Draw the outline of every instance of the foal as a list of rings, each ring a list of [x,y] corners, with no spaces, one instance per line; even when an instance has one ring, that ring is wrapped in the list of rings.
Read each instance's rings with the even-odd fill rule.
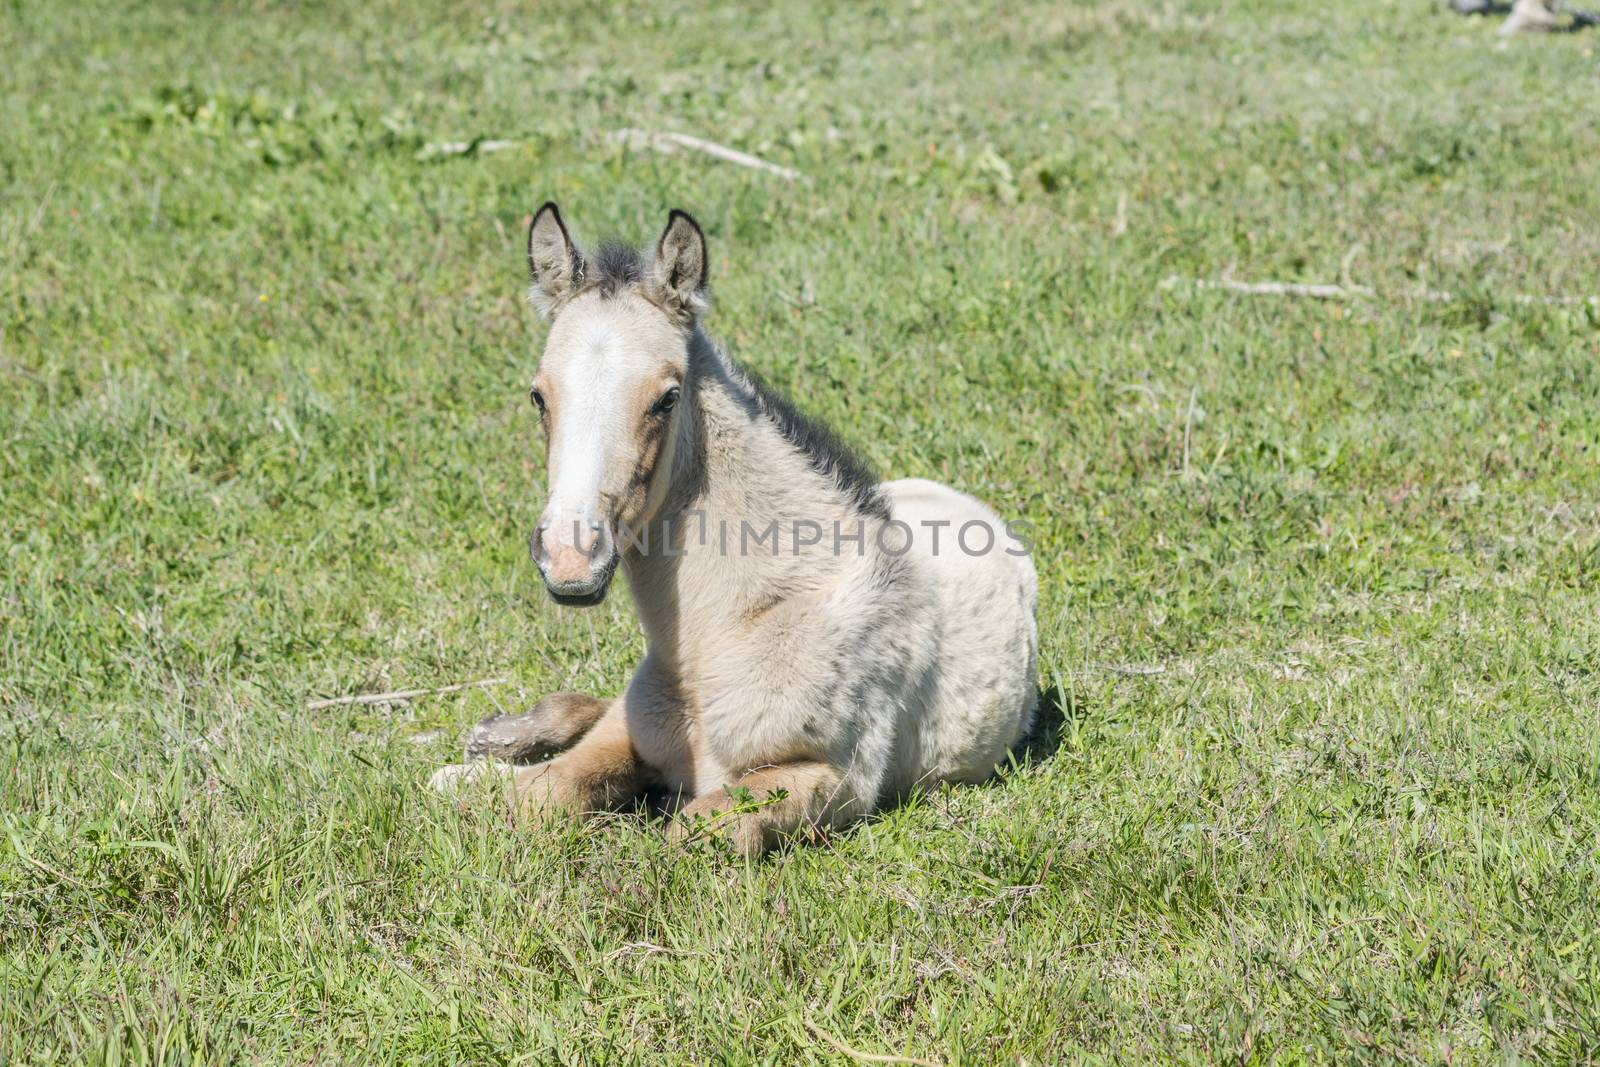
[[[531,394],[548,442],[549,501],[529,541],[550,596],[563,605],[600,603],[618,566],[626,572],[648,648],[623,695],[607,699],[565,692],[544,698],[531,713],[485,721],[467,744],[470,763],[439,770],[433,784],[444,789],[491,766],[480,757],[530,764],[513,770],[518,805],[528,818],[592,813],[624,805],[646,790],[663,790],[683,802],[673,833],[710,830],[751,855],[798,831],[814,832],[856,821],[889,799],[937,782],[987,778],[1030,727],[1036,705],[1036,577],[1022,537],[979,502],[945,486],[918,479],[881,484],[824,429],[806,420],[720,351],[702,331],[708,264],[704,235],[690,215],[674,210],[650,258],[610,245],[588,259],[574,244],[554,203],[545,204],[531,222],[528,250],[533,302],[553,323]]]

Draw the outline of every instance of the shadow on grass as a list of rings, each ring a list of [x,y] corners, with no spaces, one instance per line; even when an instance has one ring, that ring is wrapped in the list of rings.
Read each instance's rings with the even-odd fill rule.
[[[1086,712],[1085,706],[1072,693],[1064,691],[1057,683],[1039,691],[1038,708],[1032,730],[1013,751],[1011,765],[1002,769],[997,778],[1003,778],[1015,772],[1045,762],[1058,751],[1064,740],[1084,719]]]

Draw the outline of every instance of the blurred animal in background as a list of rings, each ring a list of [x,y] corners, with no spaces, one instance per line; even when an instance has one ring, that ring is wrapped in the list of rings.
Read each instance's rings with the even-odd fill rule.
[[[1458,14],[1469,15],[1506,15],[1500,30],[1502,37],[1524,32],[1571,32],[1600,24],[1600,15],[1574,7],[1563,0],[1515,0],[1509,4],[1502,0],[1450,0],[1450,8]]]

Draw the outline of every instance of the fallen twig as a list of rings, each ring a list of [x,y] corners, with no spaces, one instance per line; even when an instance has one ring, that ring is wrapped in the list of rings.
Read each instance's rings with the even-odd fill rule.
[[[1464,294],[1440,290],[1418,289],[1392,294],[1381,294],[1372,287],[1352,284],[1306,283],[1271,281],[1247,282],[1234,279],[1225,274],[1219,279],[1189,279],[1174,275],[1161,282],[1160,289],[1171,289],[1186,284],[1198,289],[1217,289],[1249,295],[1304,297],[1329,300],[1413,298],[1431,302],[1451,302],[1467,299]],[[1544,295],[1516,293],[1505,297],[1512,302],[1527,305],[1577,306],[1586,305],[1600,306],[1600,296]]]
[[[1305,283],[1270,281],[1250,282],[1236,280],[1226,271],[1219,279],[1189,279],[1174,275],[1161,282],[1161,288],[1169,289],[1186,284],[1198,289],[1219,289],[1251,295],[1299,296],[1320,299],[1342,300],[1356,298],[1377,298],[1376,290],[1366,286],[1325,283]]]
[[[1166,669],[1165,665],[1126,665],[1106,664],[1101,668],[1112,673],[1129,676],[1141,677],[1156,676],[1165,673]]]
[[[920,1065],[918,1067],[941,1067],[936,1061],[915,1057],[870,1053],[854,1049],[813,1022],[806,1020],[805,1025],[811,1033],[844,1054],[864,1062]]]
[[[507,683],[508,678],[491,678],[482,680],[457,684],[431,689],[420,689],[348,696],[311,701],[306,706],[307,710],[318,710],[341,705],[361,705],[403,702],[425,696],[445,694]]]
[[[690,135],[668,132],[655,132],[631,128],[625,128],[613,132],[609,138],[634,148],[646,148],[665,153],[671,153],[683,148],[703,153],[726,162],[771,173],[791,182],[805,177],[799,171],[773,163],[723,145]]]

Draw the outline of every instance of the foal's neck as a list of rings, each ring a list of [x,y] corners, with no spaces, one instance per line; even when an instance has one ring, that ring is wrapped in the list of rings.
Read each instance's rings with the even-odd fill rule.
[[[629,550],[625,557],[632,591],[654,655],[672,659],[694,644],[696,635],[752,617],[793,596],[825,587],[871,552],[881,515],[868,488],[844,486],[827,463],[851,459],[807,453],[780,425],[771,399],[697,329],[691,342],[692,387],[673,451],[672,484],[651,532],[667,531],[666,544],[654,537],[647,551]]]

